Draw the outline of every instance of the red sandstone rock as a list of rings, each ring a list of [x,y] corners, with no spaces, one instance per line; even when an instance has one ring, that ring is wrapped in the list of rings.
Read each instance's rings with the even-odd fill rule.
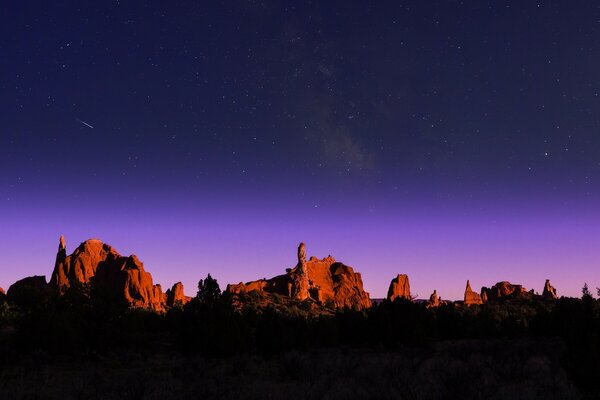
[[[391,301],[395,300],[397,298],[403,298],[408,300],[412,300],[410,292],[410,288],[409,279],[406,274],[398,274],[391,282],[388,290],[387,299]]]
[[[522,297],[527,297],[533,295],[533,291],[529,292],[521,285],[516,285],[506,281],[502,281],[497,283],[490,288],[483,287],[481,291],[483,297],[488,301],[492,302],[504,299],[510,299]]]
[[[368,293],[364,291],[360,273],[355,273],[351,267],[337,261],[331,256],[321,259],[312,256],[307,262],[305,248],[302,242],[298,249],[298,263],[285,274],[271,278],[246,283],[232,284],[228,285],[226,291],[231,294],[247,293],[254,291],[277,294],[299,300],[311,300],[332,308],[345,308],[364,309],[370,307],[371,303]]]
[[[436,290],[434,290],[434,291],[431,295],[427,304],[428,309],[429,308],[432,308],[440,306],[442,303],[442,302],[438,295]]]
[[[550,283],[550,280],[546,279],[545,284],[542,295],[545,298],[551,299],[555,299],[558,298],[556,290]]]
[[[66,256],[66,248],[64,237],[61,236],[55,267],[50,282],[50,286],[58,289],[59,293],[64,293],[74,282],[87,283],[94,279],[95,284],[101,287],[107,288],[126,301],[130,306],[148,308],[159,311],[164,310],[165,302],[165,297],[162,292],[160,285],[154,285],[151,274],[144,270],[143,265],[135,255],[127,257],[122,256],[110,246],[96,239],[91,239],[84,242],[70,255]]]
[[[166,294],[166,305],[169,307],[173,307],[177,305],[183,305],[187,303],[191,298],[184,295],[184,288],[182,282],[176,282],[171,289],[167,289]]]
[[[467,282],[464,297],[464,304],[467,305],[479,305],[483,303],[481,296],[472,290],[470,285],[470,281],[468,279]]]
[[[74,282],[83,283],[89,282],[91,278],[95,276],[99,264],[104,263],[108,260],[114,260],[122,257],[110,246],[96,239],[91,239],[84,242],[69,256],[66,255],[66,247],[64,237],[61,236],[54,270],[50,280],[50,285],[57,288],[60,293],[64,293]]]

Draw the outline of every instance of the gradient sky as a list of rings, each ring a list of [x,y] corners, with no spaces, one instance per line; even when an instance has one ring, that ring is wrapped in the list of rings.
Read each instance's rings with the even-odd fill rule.
[[[51,273],[60,235],[65,234],[69,253],[83,240],[94,237],[113,245],[122,254],[136,253],[164,289],[181,279],[188,295],[194,294],[197,281],[210,272],[221,284],[270,277],[295,264],[296,244],[305,240],[308,254],[323,257],[329,254],[359,270],[372,297],[384,297],[390,280],[398,273],[408,273],[413,292],[425,298],[436,288],[443,299],[461,299],[467,278],[476,289],[504,279],[540,291],[548,277],[563,295],[579,296],[584,282],[594,289],[600,283],[600,3],[592,1],[573,4],[558,1],[472,2],[272,2],[23,2],[3,3],[0,20],[0,285],[5,288],[22,276]]]

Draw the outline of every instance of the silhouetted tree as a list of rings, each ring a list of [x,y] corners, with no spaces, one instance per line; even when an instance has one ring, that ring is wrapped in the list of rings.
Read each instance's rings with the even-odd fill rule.
[[[201,304],[211,305],[216,303],[220,300],[221,296],[221,290],[218,283],[216,279],[212,278],[209,273],[204,280],[200,278],[198,285],[198,291],[196,297],[197,301]]]
[[[584,285],[582,289],[582,299],[591,298],[592,298],[592,295],[590,291],[589,290],[587,283],[584,283]]]

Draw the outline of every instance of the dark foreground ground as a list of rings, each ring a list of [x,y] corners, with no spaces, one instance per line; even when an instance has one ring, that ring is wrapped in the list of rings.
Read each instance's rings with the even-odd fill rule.
[[[0,369],[0,399],[237,399],[487,399],[582,399],[559,363],[565,351],[560,341],[502,340],[471,340],[436,343],[426,347],[405,347],[392,350],[354,349],[322,349],[286,352],[275,356],[239,356],[223,359],[189,358],[161,355],[146,357],[114,354],[100,360],[79,362],[45,360],[41,357],[29,356]]]

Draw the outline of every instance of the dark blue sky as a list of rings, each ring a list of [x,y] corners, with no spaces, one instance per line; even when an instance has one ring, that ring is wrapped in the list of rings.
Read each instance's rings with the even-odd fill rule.
[[[133,247],[127,232],[143,241],[143,224],[159,229],[164,220],[192,220],[206,214],[224,229],[286,230],[290,244],[308,239],[295,233],[318,231],[320,242],[344,242],[330,227],[347,224],[349,236],[367,226],[369,215],[377,215],[381,236],[402,227],[400,215],[422,216],[421,224],[435,230],[444,215],[460,233],[471,223],[481,226],[508,218],[523,222],[522,229],[556,220],[555,229],[580,224],[594,232],[600,189],[600,4],[592,2],[407,2],[204,2],[23,2],[3,3],[0,19],[0,215],[5,251],[17,258],[15,232],[41,225],[40,216],[56,217],[45,237],[23,235],[19,240],[54,244],[59,234],[73,230],[79,241],[99,234],[122,237],[122,247]],[[389,265],[378,279],[385,281],[409,267]],[[371,241],[383,243],[385,238],[372,234]],[[286,215],[294,215],[291,226],[285,224]],[[377,248],[365,242],[364,253]],[[136,215],[123,227],[123,217]],[[275,244],[256,242],[268,250]],[[225,281],[236,274],[224,272]]]

